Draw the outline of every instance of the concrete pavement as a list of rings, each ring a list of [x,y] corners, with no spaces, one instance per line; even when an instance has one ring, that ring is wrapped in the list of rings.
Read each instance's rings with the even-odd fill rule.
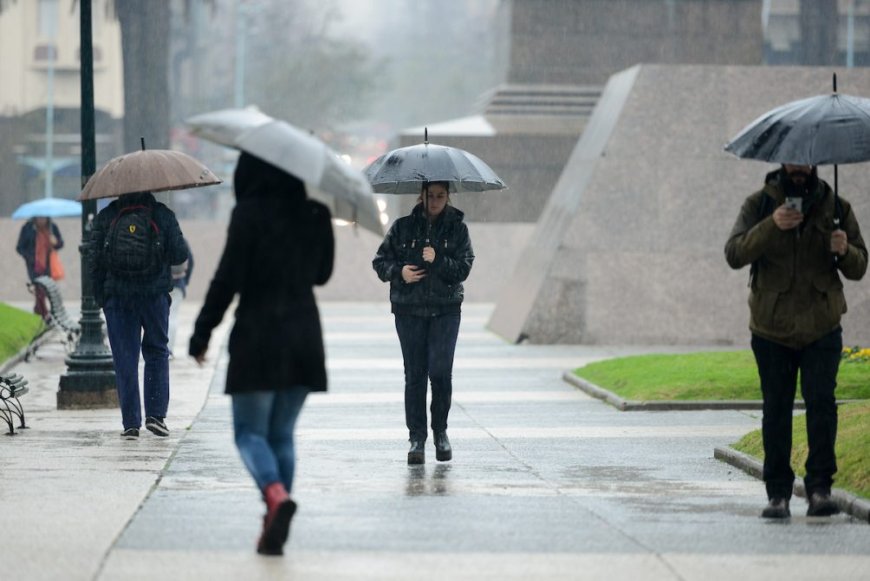
[[[759,425],[757,411],[620,412],[562,382],[562,371],[596,359],[646,350],[579,346],[520,346],[507,344],[483,329],[492,305],[466,305],[454,371],[454,401],[449,432],[455,449],[452,463],[436,463],[430,437],[425,466],[409,467],[405,461],[401,357],[387,303],[323,304],[331,392],[311,396],[299,422],[296,497],[299,507],[284,558],[264,558],[253,553],[263,507],[233,448],[228,400],[221,392],[226,356],[214,349],[212,365],[200,370],[186,357],[172,362],[171,438],[162,441],[145,432],[139,442],[121,442],[118,410],[58,411],[53,404],[58,375],[63,372],[62,348],[54,343],[40,348],[41,359],[15,368],[30,379],[32,390],[23,400],[32,428],[13,438],[0,438],[0,503],[4,534],[0,547],[0,578],[109,580],[122,579],[603,579],[866,579],[870,570],[870,528],[842,515],[831,519],[806,519],[802,500],[796,499],[790,524],[764,522],[757,516],[765,500],[762,483],[713,458],[713,447],[730,443]],[[179,341],[185,342],[198,305],[184,303]]]

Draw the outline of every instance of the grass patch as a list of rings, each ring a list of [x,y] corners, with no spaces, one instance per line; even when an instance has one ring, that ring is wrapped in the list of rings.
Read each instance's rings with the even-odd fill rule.
[[[643,401],[669,400],[760,400],[761,396],[756,366],[751,350],[656,355],[644,355],[619,358],[591,363],[574,371],[576,375],[616,394],[623,399]],[[842,399],[870,399],[870,361],[843,361],[838,377],[837,398]]]
[[[29,313],[0,302],[0,363],[4,362],[15,354],[29,343],[42,327],[42,319],[37,315]]]
[[[838,472],[835,476],[835,486],[866,498],[870,498],[870,427],[870,402],[864,403],[846,404],[839,407],[838,433],[836,445]],[[805,415],[801,414],[795,417],[793,428],[793,444],[791,464],[800,478],[805,475],[804,466],[808,452]],[[761,431],[757,430],[748,434],[731,447],[763,461],[764,456],[762,444]]]

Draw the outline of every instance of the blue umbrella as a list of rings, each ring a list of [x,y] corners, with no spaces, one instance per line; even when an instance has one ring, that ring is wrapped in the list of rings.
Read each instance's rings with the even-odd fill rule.
[[[53,218],[81,216],[82,211],[82,207],[80,202],[73,200],[58,198],[44,198],[26,203],[17,208],[12,215],[12,219],[29,219],[35,217],[46,217]]]

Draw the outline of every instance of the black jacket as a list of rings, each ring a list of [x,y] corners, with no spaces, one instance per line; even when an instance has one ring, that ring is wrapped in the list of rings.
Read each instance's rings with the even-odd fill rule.
[[[183,264],[187,259],[187,248],[179,225],[175,215],[167,206],[157,201],[150,192],[123,195],[99,212],[93,223],[92,237],[88,247],[89,267],[92,276],[94,296],[98,304],[102,305],[110,297],[146,296],[171,292],[172,286],[171,266]],[[162,269],[153,279],[146,281],[131,281],[118,278],[107,271],[103,249],[104,242],[111,224],[122,208],[134,205],[150,205],[152,209],[152,217],[159,231],[164,251],[164,259]]]
[[[213,329],[219,324],[236,293],[240,297],[229,342],[230,359],[226,382],[226,393],[276,390],[304,386],[316,391],[325,391],[327,386],[322,330],[312,286],[323,284],[330,278],[333,266],[334,242],[330,213],[325,205],[306,199],[304,184],[294,177],[244,152],[239,159],[234,179],[237,202],[232,214],[225,248],[195,326],[188,352],[194,357],[206,352]]]
[[[30,219],[25,223],[20,232],[16,248],[16,251],[23,257],[25,261],[29,279],[33,279],[38,276],[48,273],[49,263],[47,256],[44,261],[45,267],[45,272],[35,273],[35,259],[37,228],[35,223],[35,219]],[[63,247],[64,242],[57,225],[51,221],[49,223],[52,235],[56,238],[57,244],[53,249],[58,250]]]
[[[464,298],[464,289],[462,283],[469,275],[474,259],[474,255],[463,212],[449,205],[429,228],[423,214],[422,204],[418,204],[409,215],[398,219],[393,224],[379,248],[372,264],[380,279],[390,283],[390,298],[393,313],[420,316],[433,316],[459,312]],[[424,266],[428,271],[427,277],[420,282],[408,284],[402,279],[401,272],[403,266],[409,264]],[[422,261],[422,250],[428,238],[436,254],[435,262],[429,264]]]

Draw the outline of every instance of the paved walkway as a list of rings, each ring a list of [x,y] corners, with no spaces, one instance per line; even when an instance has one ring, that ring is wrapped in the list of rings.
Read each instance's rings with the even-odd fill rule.
[[[387,304],[327,304],[323,306],[331,391],[311,396],[301,418],[298,433],[299,462],[295,496],[299,504],[285,558],[263,558],[253,553],[262,509],[260,500],[232,445],[228,400],[222,393],[225,355],[200,370],[187,357],[172,362],[171,438],[161,441],[146,432],[138,442],[121,442],[117,410],[59,411],[53,406],[58,374],[63,372],[62,350],[54,343],[40,349],[41,360],[17,366],[34,388],[25,401],[32,428],[13,438],[0,438],[0,502],[4,535],[0,548],[0,578],[98,580],[135,579],[632,579],[671,580],[870,579],[870,527],[845,518],[807,519],[799,498],[789,524],[763,522],[757,516],[765,498],[762,484],[712,457],[714,446],[730,443],[760,423],[755,411],[619,412],[562,382],[561,372],[589,361],[643,350],[561,346],[517,346],[504,343],[483,328],[491,307],[473,304],[465,309],[454,374],[454,401],[449,430],[454,446],[454,461],[436,464],[430,438],[426,465],[409,468],[405,461],[401,358]],[[185,340],[197,305],[184,304],[180,341]]]

